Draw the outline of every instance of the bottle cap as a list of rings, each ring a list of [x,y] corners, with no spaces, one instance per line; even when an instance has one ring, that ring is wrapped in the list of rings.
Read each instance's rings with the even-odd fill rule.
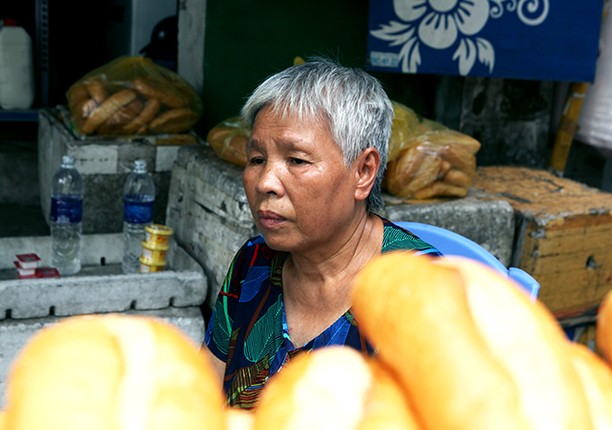
[[[146,166],[147,166],[146,160],[140,159],[138,159],[134,161],[134,169],[138,171],[146,170]]]
[[[62,164],[65,165],[70,165],[70,166],[74,165],[74,157],[71,155],[63,155],[62,158]]]

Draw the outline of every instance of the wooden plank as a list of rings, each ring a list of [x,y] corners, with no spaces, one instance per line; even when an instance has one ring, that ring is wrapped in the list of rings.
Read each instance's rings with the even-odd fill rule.
[[[612,289],[612,275],[610,271],[599,272],[587,270],[558,272],[534,278],[541,284],[541,287],[538,299],[550,309],[557,317],[562,317],[569,314],[580,313],[600,304],[601,301],[607,292]]]
[[[565,238],[560,236],[549,238],[544,238],[537,241],[537,245],[534,250],[541,257],[549,255],[555,255],[567,253],[580,252],[602,253],[612,252],[612,230],[606,234],[594,232],[582,235],[569,235]]]
[[[506,199],[519,213],[528,214],[537,219],[541,213],[549,219],[564,218],[577,214],[609,213],[612,208],[612,194],[600,190],[569,179],[558,177],[549,172],[539,169],[510,166],[484,166],[478,168],[474,179],[473,190],[482,194],[484,198]]]
[[[589,214],[587,215],[583,215],[564,218],[556,222],[547,224],[543,229],[546,233],[546,237],[564,236],[568,234],[574,234],[578,235],[597,231],[602,232],[612,233],[612,215],[600,214]]]
[[[527,262],[530,267],[529,273],[533,276],[542,276],[553,273],[564,272],[579,270],[600,270],[598,271],[612,270],[612,250],[602,250],[598,253],[585,250],[583,251],[551,255],[540,257]]]

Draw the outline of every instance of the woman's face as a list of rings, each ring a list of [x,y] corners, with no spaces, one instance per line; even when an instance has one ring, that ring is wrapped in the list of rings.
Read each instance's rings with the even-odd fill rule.
[[[355,198],[355,187],[357,176],[352,167],[345,167],[341,150],[335,143],[326,124],[318,121],[299,121],[292,115],[283,118],[275,114],[268,108],[264,108],[257,115],[247,147],[247,165],[244,170],[243,181],[248,201],[256,224],[271,248],[290,252],[300,250],[307,252],[309,248],[317,248],[338,239],[336,235],[344,231],[353,219],[358,203]]]

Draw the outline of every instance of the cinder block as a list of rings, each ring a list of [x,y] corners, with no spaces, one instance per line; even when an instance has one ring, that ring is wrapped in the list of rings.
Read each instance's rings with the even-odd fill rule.
[[[38,136],[38,170],[41,206],[44,214],[48,220],[50,206],[51,184],[54,173],[60,165],[62,155],[69,154],[75,156],[75,165],[83,177],[85,189],[83,216],[83,232],[88,234],[93,233],[110,233],[122,231],[123,204],[122,195],[125,181],[135,159],[143,159],[147,161],[147,168],[153,175],[156,188],[156,199],[154,207],[154,222],[164,224],[171,170],[180,146],[184,145],[188,136],[187,142],[197,143],[197,137],[190,135],[182,135],[173,139],[173,135],[115,138],[96,137],[78,138],[69,128],[66,109],[61,107],[40,110]]]
[[[0,317],[0,325],[3,320],[36,318],[96,313],[159,309],[171,307],[199,307],[206,298],[208,285],[201,266],[173,241],[167,256],[168,265],[165,271],[145,274],[121,274],[121,234],[103,234],[99,235],[84,235],[83,240],[83,269],[76,275],[57,278],[29,279],[17,279],[16,270],[12,263],[17,253],[36,252],[41,259],[41,266],[49,266],[51,259],[51,237],[7,238],[0,239]]]
[[[209,307],[213,305],[234,254],[247,239],[257,234],[256,228],[250,213],[242,184],[242,169],[219,159],[207,144],[194,146],[181,148],[173,168],[169,194],[167,214],[167,224],[173,228],[176,240],[183,247],[201,264],[207,274],[210,287],[206,302]]]
[[[453,231],[466,237],[481,245],[499,259],[505,266],[509,266],[512,258],[515,224],[514,210],[510,204],[503,200],[481,200],[470,193],[466,198],[447,200],[414,202],[409,204],[401,203],[395,203],[396,199],[388,195],[386,197],[385,216],[392,221],[405,221],[420,222],[437,226]]]

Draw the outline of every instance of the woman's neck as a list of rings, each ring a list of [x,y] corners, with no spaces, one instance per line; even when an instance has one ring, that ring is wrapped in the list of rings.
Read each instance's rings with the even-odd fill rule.
[[[352,282],[354,277],[364,265],[381,252],[383,233],[383,224],[379,217],[371,215],[338,250],[328,255],[322,253],[314,255],[290,254],[285,262],[283,269],[283,298],[291,337],[295,345],[301,345],[303,340],[310,340],[319,334],[350,308],[351,300]]]

